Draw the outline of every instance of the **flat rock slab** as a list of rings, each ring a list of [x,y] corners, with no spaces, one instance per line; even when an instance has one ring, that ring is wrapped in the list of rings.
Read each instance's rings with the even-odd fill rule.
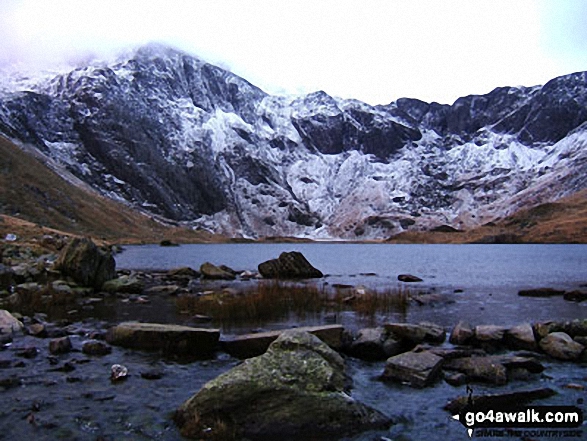
[[[472,398],[475,405],[496,408],[507,406],[513,403],[520,405],[525,404],[531,401],[548,398],[556,394],[555,390],[548,388],[541,388],[537,389],[526,390],[497,394],[490,394],[477,396],[473,395]],[[444,408],[452,414],[456,414],[463,410],[468,403],[469,396],[460,396],[447,403]]]
[[[266,352],[270,344],[280,336],[285,330],[278,330],[259,333],[241,335],[221,342],[224,350],[231,355],[238,358],[244,359],[258,356]],[[338,350],[342,348],[342,337],[344,328],[340,325],[327,325],[323,326],[307,327],[294,328],[298,330],[307,332],[316,336],[333,349]]]
[[[429,351],[417,352],[412,351],[388,358],[382,378],[384,380],[395,380],[409,383],[414,387],[424,387],[433,383],[439,376],[443,358]]]
[[[147,350],[156,350],[171,354],[199,356],[208,356],[216,350],[221,332],[217,329],[194,328],[185,326],[152,323],[124,322],[108,330],[106,337],[107,343],[128,348]]]

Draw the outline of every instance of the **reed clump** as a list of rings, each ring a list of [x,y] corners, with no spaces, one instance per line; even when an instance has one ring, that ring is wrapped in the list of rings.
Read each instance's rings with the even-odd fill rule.
[[[312,283],[301,283],[278,281],[262,281],[241,291],[227,290],[201,296],[191,295],[181,296],[176,300],[178,309],[185,313],[211,316],[214,321],[223,325],[252,324],[261,324],[273,321],[284,320],[295,317],[301,319],[316,317],[324,313],[353,311],[362,316],[373,317],[378,313],[405,312],[409,304],[410,294],[408,289],[403,287],[391,287],[381,290],[376,290],[351,287],[347,289],[330,288],[326,285],[319,285]]]

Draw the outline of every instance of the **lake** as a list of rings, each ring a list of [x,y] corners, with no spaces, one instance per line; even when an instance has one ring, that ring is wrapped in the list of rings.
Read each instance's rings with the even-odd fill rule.
[[[202,244],[161,247],[157,245],[129,246],[116,257],[118,269],[168,269],[185,266],[197,269],[206,261],[219,265],[223,264],[238,270],[256,271],[258,263],[277,257],[283,251],[300,251],[316,267],[326,274],[325,278],[315,283],[360,285],[377,289],[402,285],[397,279],[398,274],[413,274],[423,279],[423,283],[409,284],[411,291],[427,290],[443,295],[444,301],[432,307],[410,307],[407,312],[379,318],[379,322],[392,320],[414,322],[426,320],[446,326],[452,326],[462,319],[474,324],[515,324],[525,321],[583,318],[587,316],[587,305],[568,302],[559,297],[545,298],[527,298],[516,295],[520,289],[546,287],[574,290],[587,283],[587,245],[408,245],[386,244],[312,243],[302,244]],[[351,317],[342,317],[340,321],[345,325],[358,326]]]

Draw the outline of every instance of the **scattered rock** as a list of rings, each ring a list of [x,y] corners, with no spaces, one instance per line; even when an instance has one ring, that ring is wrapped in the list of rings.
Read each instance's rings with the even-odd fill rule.
[[[136,349],[151,350],[159,350],[169,354],[191,355],[197,357],[210,356],[216,349],[220,334],[218,329],[212,329],[194,328],[185,326],[134,322],[126,322],[109,329],[106,336],[107,342],[113,345]]]
[[[258,265],[258,272],[265,278],[290,279],[323,278],[323,273],[311,265],[301,252],[291,251],[293,252],[284,252],[280,254],[279,258],[270,260],[262,263]]]
[[[61,252],[56,262],[54,267],[64,275],[71,278],[81,285],[100,289],[105,282],[116,277],[115,268],[115,261],[111,254],[98,248],[90,239],[84,238],[74,238]]]
[[[177,294],[182,288],[180,286],[176,285],[157,285],[155,286],[150,287],[144,291],[148,294],[157,294],[168,295],[172,296]]]
[[[118,364],[114,364],[111,368],[110,380],[113,382],[118,382],[126,379],[128,375],[128,370],[125,366]]]
[[[415,352],[417,351],[410,351],[388,358],[382,377],[383,380],[395,380],[409,383],[413,387],[424,387],[430,385],[439,378],[441,371],[441,366],[443,362],[443,358],[436,355],[429,351]]]
[[[473,356],[447,360],[442,368],[449,371],[457,371],[467,376],[467,382],[478,381],[498,385],[502,385],[506,384],[511,373],[515,371],[526,371],[530,373],[541,373],[544,369],[541,363],[534,358],[530,357],[521,357],[505,354],[507,355],[479,356]]]
[[[395,339],[383,327],[378,328],[366,328],[359,331],[356,338],[351,343],[347,351],[350,356],[368,361],[383,360],[410,349],[406,345]]]
[[[148,380],[157,380],[161,379],[164,375],[162,371],[158,370],[147,370],[149,371],[141,372],[141,377]]]
[[[34,323],[26,327],[26,330],[29,335],[40,338],[44,338],[47,337],[47,331],[45,325],[42,323]]]
[[[135,294],[139,294],[143,292],[145,286],[144,282],[136,278],[127,275],[123,275],[123,276],[113,279],[106,281],[102,286],[102,290],[111,293],[120,293]]]
[[[432,323],[422,322],[418,324],[400,323],[390,323],[384,324],[384,329],[402,340],[411,342],[414,346],[423,342],[436,343],[438,344],[444,342],[446,335],[444,328]]]
[[[0,309],[0,335],[7,335],[12,336],[13,333],[17,332],[22,331],[24,327],[22,322],[14,317],[11,313],[5,310]]]
[[[223,349],[232,356],[243,359],[258,356],[266,352],[271,343],[274,341],[285,331],[279,330],[258,333],[241,335],[221,342]],[[310,333],[316,336],[330,347],[336,350],[341,349],[343,344],[342,340],[343,328],[341,325],[325,325],[327,326],[305,327],[297,328],[297,330]]]
[[[167,272],[167,276],[171,278],[187,278],[191,279],[194,278],[198,278],[200,277],[200,273],[190,267],[181,267],[173,269],[172,269]]]
[[[576,290],[574,291],[566,292],[563,296],[564,299],[568,301],[581,302],[587,300],[587,291],[582,291]]]
[[[585,347],[579,343],[575,342],[569,335],[563,332],[553,332],[541,340],[539,344],[541,349],[546,353],[554,358],[562,360],[575,360],[580,357]]]
[[[386,427],[390,424],[387,417],[350,397],[345,390],[346,378],[343,359],[318,338],[306,332],[295,330],[290,330],[282,333],[263,355],[248,360],[204,385],[201,390],[178,409],[175,420],[181,429],[182,435],[190,438],[243,439],[292,439],[293,433],[297,439],[311,439],[317,434],[324,438],[335,439],[366,430]]]
[[[160,241],[160,246],[163,247],[175,247],[180,245],[176,243],[175,243],[168,239],[165,239]]]
[[[224,270],[217,266],[216,266],[209,262],[203,263],[200,268],[201,277],[205,279],[220,280],[233,280],[237,277],[232,273]]]
[[[72,345],[69,337],[60,337],[62,338],[57,338],[50,340],[49,345],[49,350],[51,354],[62,354],[70,352],[72,348]]]
[[[533,289],[521,290],[518,293],[519,296],[530,297],[548,297],[562,295],[566,292],[563,290],[559,290],[551,288],[537,288]]]
[[[13,274],[14,274],[12,269],[0,263],[0,290],[9,290],[12,285],[13,285],[14,281]]]
[[[416,276],[409,274],[401,274],[397,276],[398,280],[402,282],[411,283],[421,282],[424,280]]]
[[[474,337],[475,333],[472,327],[468,324],[462,321],[460,321],[453,329],[450,335],[449,340],[450,343],[456,345],[464,345],[470,343]]]
[[[511,349],[518,350],[526,350],[535,351],[538,347],[531,324],[525,323],[508,329],[505,334],[505,339],[506,343]]]
[[[17,350],[16,355],[27,359],[35,358],[38,355],[39,351],[36,347],[28,347]]]
[[[112,353],[112,348],[105,343],[101,341],[95,340],[90,340],[83,343],[82,348],[82,352],[87,355],[103,356]]]

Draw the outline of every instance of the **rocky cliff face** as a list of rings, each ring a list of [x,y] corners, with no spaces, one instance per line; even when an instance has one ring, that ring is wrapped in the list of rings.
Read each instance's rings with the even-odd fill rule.
[[[37,82],[33,87],[0,87],[0,132],[34,146],[104,194],[177,221],[183,221],[226,234],[252,236],[294,235],[318,238],[380,238],[409,229],[428,229],[445,223],[457,228],[482,224],[526,206],[557,199],[587,187],[587,73],[578,73],[554,79],[542,87],[521,88],[501,87],[486,95],[459,98],[452,106],[404,98],[385,106],[371,106],[355,100],[343,100],[318,92],[300,97],[270,96],[238,76],[169,47],[149,45],[115,62],[92,65]]]

